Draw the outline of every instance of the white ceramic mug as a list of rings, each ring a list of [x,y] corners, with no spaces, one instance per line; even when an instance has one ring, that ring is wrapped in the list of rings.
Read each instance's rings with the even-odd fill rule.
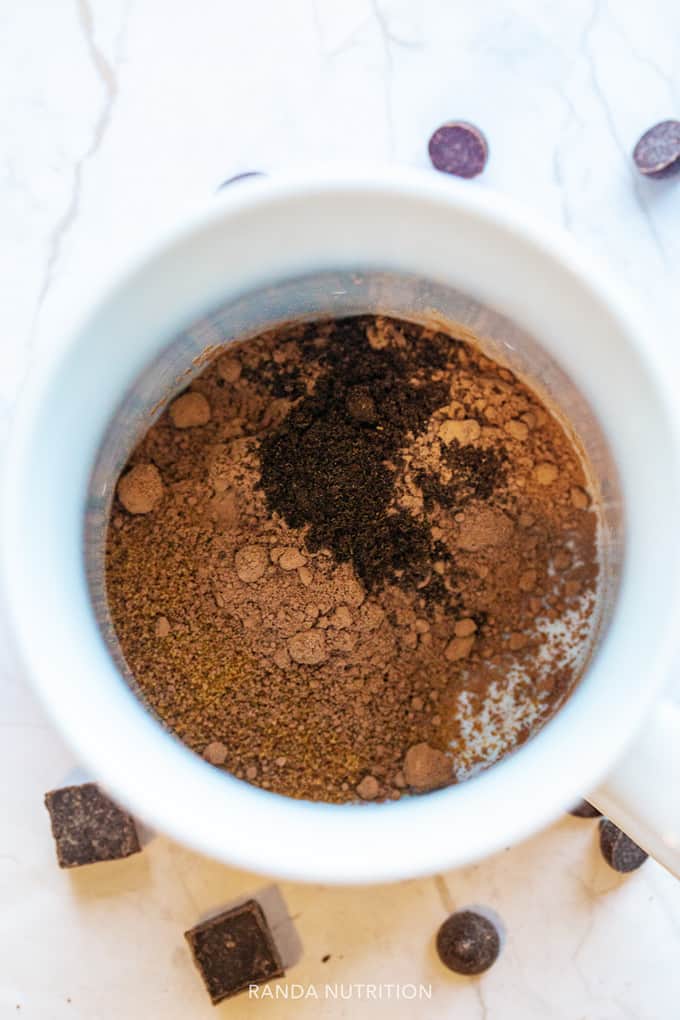
[[[294,175],[237,183],[160,242],[110,289],[84,321],[34,367],[18,411],[7,460],[2,521],[4,588],[9,619],[25,669],[75,753],[124,805],[172,837],[224,862],[294,879],[338,882],[385,881],[460,866],[530,834],[585,794],[668,867],[680,868],[680,715],[663,697],[679,638],[680,455],[677,410],[668,396],[663,363],[620,292],[564,234],[467,183],[415,171],[341,171],[306,177]],[[239,781],[209,766],[166,733],[131,693],[105,641],[85,536],[88,513],[99,537],[115,478],[101,467],[119,466],[147,417],[154,388],[170,385],[173,370],[225,330],[232,336],[291,315],[377,310],[409,315],[412,299],[414,319],[436,314],[485,330],[500,355],[592,429],[594,462],[605,466],[604,493],[612,508],[612,571],[607,624],[586,675],[559,713],[516,753],[460,786],[386,805],[326,805],[288,799]],[[110,429],[125,406],[127,426]]]

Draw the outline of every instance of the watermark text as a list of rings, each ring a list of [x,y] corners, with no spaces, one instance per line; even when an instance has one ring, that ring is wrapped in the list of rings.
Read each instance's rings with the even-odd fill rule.
[[[321,985],[294,983],[273,985],[269,984],[260,985],[250,984],[248,990],[249,998],[278,1000],[283,999],[300,1000],[304,999],[347,1000],[429,1000],[433,997],[431,984],[363,983],[330,983]]]

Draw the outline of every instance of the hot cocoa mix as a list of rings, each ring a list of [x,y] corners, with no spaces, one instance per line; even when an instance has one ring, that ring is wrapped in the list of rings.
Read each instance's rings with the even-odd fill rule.
[[[563,428],[528,387],[469,343],[408,322],[368,316],[289,326],[228,347],[161,416],[136,448],[118,484],[107,545],[107,587],[112,618],[133,686],[162,722],[207,761],[248,781],[286,795],[329,801],[397,799],[462,780],[516,748],[557,710],[585,667],[593,621],[597,580],[596,519],[578,450]]]

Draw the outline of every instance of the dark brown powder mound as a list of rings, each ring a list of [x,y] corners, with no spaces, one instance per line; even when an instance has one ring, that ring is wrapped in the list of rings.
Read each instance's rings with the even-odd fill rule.
[[[478,499],[484,501],[490,498],[497,484],[503,480],[502,467],[505,457],[504,453],[488,449],[481,449],[470,446],[462,448],[458,442],[454,441],[443,453],[442,461],[450,470],[450,480],[445,483],[436,475],[423,470],[415,472],[414,479],[422,491],[425,509],[429,511],[437,504],[450,510],[462,510],[471,499]]]
[[[564,430],[523,382],[471,346],[424,327],[380,317],[291,325],[231,346],[218,356],[154,424],[134,452],[118,486],[107,544],[107,588],[111,613],[130,683],[163,724],[210,763],[246,781],[291,796],[331,801],[396,799],[464,779],[516,748],[550,718],[572,689],[588,660],[597,577],[596,518],[579,454]]]
[[[404,584],[423,578],[432,550],[428,527],[403,510],[389,512],[395,489],[395,472],[388,464],[398,457],[408,434],[419,435],[433,412],[447,402],[448,387],[444,381],[432,381],[427,372],[442,365],[442,345],[424,344],[421,331],[400,323],[408,346],[372,349],[366,332],[367,320],[359,318],[336,323],[333,343],[324,354],[322,374],[311,395],[305,397],[271,434],[262,439],[259,452],[262,485],[270,511],[279,513],[292,528],[309,527],[305,541],[310,552],[328,547],[339,562],[350,561],[368,591],[402,571]],[[452,346],[454,342],[444,338],[443,345]]]

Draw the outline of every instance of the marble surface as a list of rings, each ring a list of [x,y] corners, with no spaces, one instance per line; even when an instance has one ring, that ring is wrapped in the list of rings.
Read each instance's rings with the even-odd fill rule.
[[[0,426],[4,435],[18,387],[33,363],[131,253],[228,176],[252,167],[270,171],[315,159],[378,159],[425,167],[429,132],[446,118],[470,118],[488,133],[492,155],[484,178],[470,185],[513,195],[568,229],[612,267],[644,302],[674,371],[680,303],[680,183],[639,181],[631,170],[629,152],[641,131],[659,119],[680,114],[680,7],[671,0],[572,0],[567,4],[534,0],[451,2],[444,0],[261,0],[184,4],[173,0],[0,1],[0,279],[2,283]],[[157,836],[138,857],[72,874],[57,871],[41,794],[64,780],[76,764],[2,650],[0,764],[6,780],[0,789],[0,1017],[100,1019],[162,1017],[459,1017],[468,1020],[662,1020],[676,1015],[680,996],[680,885],[652,861],[630,878],[618,878],[597,856],[593,823],[567,818],[530,841],[462,871],[388,888],[343,889],[287,884],[279,886],[305,951],[280,987],[303,988],[304,999],[235,1000],[213,1011],[189,960],[181,933],[207,911],[270,884],[264,879],[217,865]],[[459,979],[443,971],[433,952],[432,935],[450,908],[485,903],[502,917],[507,936],[500,963],[480,980]],[[396,1000],[386,988],[394,983],[431,985],[431,1000]],[[326,998],[325,985],[354,986],[351,999]],[[365,999],[364,984],[383,984],[382,999]]]

